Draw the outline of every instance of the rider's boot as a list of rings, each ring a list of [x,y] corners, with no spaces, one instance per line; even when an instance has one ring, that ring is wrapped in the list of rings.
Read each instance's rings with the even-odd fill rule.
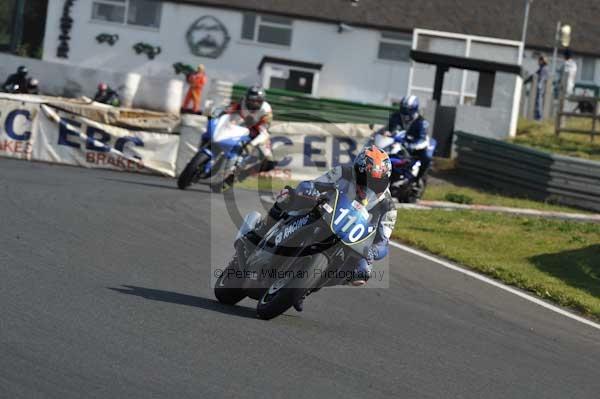
[[[260,167],[260,172],[267,172],[273,170],[277,164],[278,163],[274,161],[269,159],[264,159],[261,164]]]
[[[303,306],[304,300],[306,296],[303,296],[300,298],[295,302],[294,302],[293,306],[296,311],[301,312],[303,311]]]

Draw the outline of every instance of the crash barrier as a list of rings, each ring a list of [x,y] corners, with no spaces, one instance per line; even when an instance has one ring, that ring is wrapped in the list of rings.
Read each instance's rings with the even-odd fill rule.
[[[549,201],[596,211],[600,211],[600,163],[576,158],[552,154],[505,142],[486,138],[463,132],[456,132],[457,162],[458,168],[469,177],[494,187],[535,199]]]
[[[41,93],[54,96],[71,97],[87,96],[92,98],[96,91],[98,83],[105,82],[119,93],[123,105],[127,107],[136,107],[178,114],[183,96],[184,85],[183,78],[154,78],[135,73],[125,73],[88,68],[84,68],[69,64],[45,61],[30,58],[20,57],[0,52],[0,79],[3,81],[21,65],[27,66],[31,76],[39,80],[39,88]]]
[[[377,124],[387,123],[390,113],[396,110],[392,107],[323,98],[319,98],[296,92],[278,89],[266,89],[267,99],[274,109],[274,119],[281,121],[314,122]],[[233,85],[232,100],[238,101],[248,88],[240,85]]]
[[[274,159],[278,161],[276,168],[270,175],[285,179],[300,180],[313,178],[319,176],[333,166],[351,163],[358,152],[372,131],[369,125],[363,124],[340,124],[297,122],[286,122],[274,121],[272,125],[270,131]],[[180,134],[181,141],[177,163],[177,175],[181,172],[187,163],[196,152],[200,141],[200,137],[206,123],[206,119],[193,116],[183,116]]]
[[[176,176],[196,152],[207,121],[205,117],[185,114],[180,121],[179,134],[160,133],[145,131],[137,126],[147,123],[133,118],[127,119],[128,113],[124,113],[117,121],[125,121],[139,128],[117,126],[100,122],[112,119],[102,113],[103,107],[97,107],[94,113],[86,107],[67,106],[57,100],[45,102],[34,96],[3,95],[0,99],[0,156],[88,167]],[[271,129],[274,156],[279,162],[273,176],[296,180],[310,178],[320,175],[333,166],[352,162],[362,143],[372,133],[369,125],[283,122],[275,121]]]
[[[152,173],[174,176],[179,140],[178,136],[171,134],[135,131],[101,123],[54,107],[48,104],[0,99],[0,156],[95,168]]]

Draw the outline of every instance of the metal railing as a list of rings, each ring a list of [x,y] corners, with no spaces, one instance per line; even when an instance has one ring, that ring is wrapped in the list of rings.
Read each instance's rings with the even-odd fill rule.
[[[548,153],[519,145],[482,137],[464,132],[456,132],[457,162],[458,168],[470,178],[495,188],[537,200],[548,201],[596,211],[600,211],[600,162],[592,161]]]
[[[563,133],[585,134],[590,135],[590,140],[594,141],[595,136],[600,134],[600,114],[598,106],[600,102],[600,97],[596,96],[565,95],[564,85],[561,89],[561,94],[559,99],[558,112],[556,113],[555,130],[555,134],[558,136]],[[587,119],[591,120],[591,129],[586,129],[568,127],[565,123],[565,118],[574,118]],[[577,104],[571,111],[566,111],[565,107],[570,104],[572,105]]]

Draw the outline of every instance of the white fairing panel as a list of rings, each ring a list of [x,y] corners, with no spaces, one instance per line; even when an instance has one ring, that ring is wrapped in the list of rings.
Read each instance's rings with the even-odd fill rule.
[[[219,118],[213,137],[213,141],[218,142],[228,140],[238,140],[241,138],[249,135],[249,131],[246,127],[240,126],[231,119],[230,115],[224,115]]]

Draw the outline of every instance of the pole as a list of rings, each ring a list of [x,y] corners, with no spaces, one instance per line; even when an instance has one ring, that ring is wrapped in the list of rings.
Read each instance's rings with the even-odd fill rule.
[[[552,63],[552,67],[550,75],[550,80],[553,84],[551,86],[554,93],[555,81],[559,91],[559,98],[560,96],[560,89],[561,87],[560,82],[557,82],[557,63],[558,49],[558,45],[560,38],[561,21],[558,21],[555,35],[553,52]],[[550,97],[552,100],[550,114],[558,113],[562,112],[562,104],[558,104],[558,112],[556,109],[557,105],[554,99],[554,94]],[[557,136],[559,133],[557,130]]]
[[[522,36],[521,40],[523,44],[524,48],[526,44],[528,26],[529,14],[530,10],[530,6],[533,1],[534,0],[525,0],[526,2],[524,18],[523,25]]]
[[[558,43],[560,39],[560,33],[561,25],[562,25],[560,21],[558,21],[555,36],[554,46],[553,50],[552,67],[551,74],[553,82],[556,74],[557,57],[558,51]]]

